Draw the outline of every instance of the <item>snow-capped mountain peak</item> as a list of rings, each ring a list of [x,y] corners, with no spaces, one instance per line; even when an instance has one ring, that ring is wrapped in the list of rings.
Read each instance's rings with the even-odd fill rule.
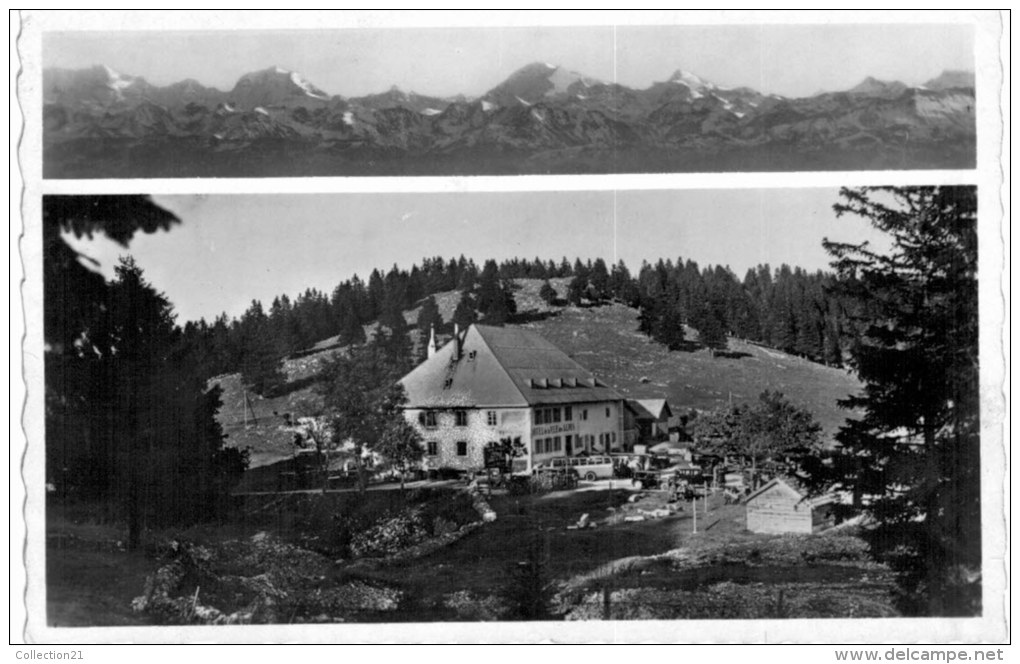
[[[706,89],[715,89],[715,85],[705,80],[690,72],[680,69],[670,77],[669,82],[685,85],[692,90],[700,91]]]
[[[580,73],[548,62],[535,62],[517,70],[501,83],[489,91],[485,96],[491,102],[504,106],[512,106],[516,104],[532,104],[554,98],[571,98],[577,86],[586,88],[599,82]]]
[[[330,96],[298,73],[275,65],[266,69],[248,73],[241,76],[230,95],[233,101],[244,108],[253,108],[257,106],[270,106],[280,104],[289,104],[302,99],[311,99],[321,101],[328,101]]]
[[[324,92],[312,84],[299,74],[296,72],[290,72],[289,75],[291,82],[305,92],[308,96],[326,100],[330,97]]]
[[[100,65],[99,68],[105,80],[105,85],[119,94],[126,88],[130,86],[138,80],[137,77],[128,76],[120,73],[106,65]]]

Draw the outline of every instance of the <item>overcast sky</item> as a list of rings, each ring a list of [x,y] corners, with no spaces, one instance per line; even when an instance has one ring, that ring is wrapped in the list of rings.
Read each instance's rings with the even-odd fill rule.
[[[817,25],[760,25],[497,28],[417,28],[278,31],[241,31],[53,32],[43,34],[44,66],[78,68],[98,64],[163,85],[188,78],[229,91],[243,73],[274,66],[297,71],[332,95],[356,96],[385,90],[392,85],[425,94],[479,96],[528,62],[545,61],[601,79],[639,88],[667,79],[676,69],[684,69],[724,87],[749,86],[765,93],[798,96],[850,88],[869,75],[918,85],[947,69],[974,69],[973,29],[970,25],[903,24]]]
[[[515,257],[623,259],[635,275],[643,260],[681,257],[706,264],[728,264],[741,279],[748,268],[760,263],[797,265],[812,270],[827,268],[829,260],[821,245],[823,237],[846,241],[881,240],[865,221],[850,217],[836,219],[832,209],[838,190],[821,189],[703,190],[392,194],[159,196],[155,201],[176,213],[183,223],[168,232],[137,235],[127,251],[106,240],[78,245],[88,255],[100,260],[108,276],[120,255],[133,254],[149,280],[171,299],[181,322],[226,313],[239,316],[254,298],[268,305],[274,296],[285,293],[292,298],[310,286],[329,293],[341,281],[357,274],[366,279],[372,268],[409,267],[426,256],[456,257],[462,254],[478,262]]]

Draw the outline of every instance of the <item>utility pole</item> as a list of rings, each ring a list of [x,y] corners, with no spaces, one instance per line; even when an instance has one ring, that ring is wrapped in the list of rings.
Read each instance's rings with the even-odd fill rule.
[[[257,418],[254,412],[254,408],[250,398],[248,397],[246,389],[242,389],[243,398],[244,428],[248,429],[248,414],[250,410],[253,424],[257,424]]]
[[[693,525],[693,534],[697,534],[697,497],[696,495],[692,497],[692,503]]]

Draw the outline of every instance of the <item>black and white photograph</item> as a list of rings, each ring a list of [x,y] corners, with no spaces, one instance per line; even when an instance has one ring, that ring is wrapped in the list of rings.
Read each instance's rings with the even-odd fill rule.
[[[703,172],[904,170],[974,168],[976,160],[974,33],[972,25],[874,24],[628,26],[287,31],[56,32],[43,36],[43,169],[46,178],[131,178],[482,175]]]
[[[53,625],[831,618],[982,615],[976,188],[965,186],[883,188],[603,192],[202,196],[47,196],[43,201],[47,416],[47,619]]]
[[[1008,13],[984,10],[934,11],[278,11],[35,11],[11,12],[11,642],[14,659],[177,658],[176,643],[247,658],[245,643],[310,647],[308,659],[336,656],[330,644],[688,644],[684,657],[797,661],[1001,660],[1010,639],[1009,438]]]

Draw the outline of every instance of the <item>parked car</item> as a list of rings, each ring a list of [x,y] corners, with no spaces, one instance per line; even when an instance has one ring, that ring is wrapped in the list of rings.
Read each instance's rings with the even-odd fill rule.
[[[532,487],[542,490],[554,490],[573,489],[577,487],[579,477],[576,469],[568,467],[559,466],[561,467],[536,467],[530,479]]]
[[[636,468],[633,472],[631,479],[634,486],[639,489],[677,488],[681,483],[686,485],[699,480],[701,476],[701,468],[685,461],[676,462],[676,460],[665,456],[650,456],[645,459],[644,466]]]

